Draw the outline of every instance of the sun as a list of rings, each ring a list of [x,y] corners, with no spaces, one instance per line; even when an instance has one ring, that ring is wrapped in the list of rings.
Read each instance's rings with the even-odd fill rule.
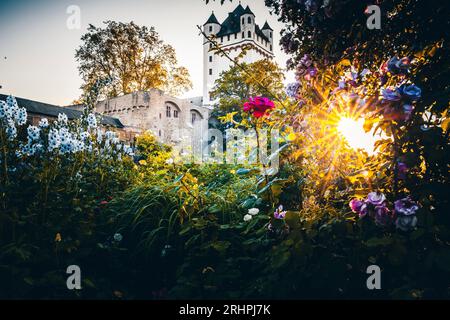
[[[371,155],[374,154],[374,148],[375,142],[381,138],[379,135],[374,135],[372,130],[368,132],[365,132],[364,127],[364,119],[362,118],[355,119],[347,117],[341,117],[337,125],[337,130],[344,138],[350,147],[354,149],[362,149]]]

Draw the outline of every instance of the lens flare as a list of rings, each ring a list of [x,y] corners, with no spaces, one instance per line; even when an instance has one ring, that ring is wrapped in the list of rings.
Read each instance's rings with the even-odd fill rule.
[[[365,132],[363,125],[364,125],[364,118],[354,119],[347,117],[342,117],[339,121],[337,127],[338,132],[343,136],[350,147],[354,149],[362,149],[371,155],[374,153],[374,145],[376,141],[380,139],[380,136],[374,136],[373,131]]]

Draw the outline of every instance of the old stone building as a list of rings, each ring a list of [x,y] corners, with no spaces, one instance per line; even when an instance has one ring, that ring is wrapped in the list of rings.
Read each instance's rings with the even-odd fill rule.
[[[112,98],[99,102],[96,107],[96,112],[110,117],[117,118],[123,123],[126,131],[138,133],[149,130],[162,142],[170,144],[177,144],[183,140],[190,139],[194,136],[194,132],[200,134],[204,132],[208,129],[208,121],[211,109],[194,104],[198,100],[190,99],[181,99],[165,95],[163,91],[156,89],[152,89],[148,91],[140,91],[117,97]]]

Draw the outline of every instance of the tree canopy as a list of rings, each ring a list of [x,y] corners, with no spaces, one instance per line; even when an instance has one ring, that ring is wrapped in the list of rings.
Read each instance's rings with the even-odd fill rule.
[[[192,87],[188,70],[184,67],[178,65],[175,50],[171,45],[164,43],[153,27],[149,28],[137,25],[133,22],[126,23],[111,21],[106,21],[103,28],[89,25],[87,33],[82,36],[82,44],[77,50],[75,56],[79,64],[79,72],[84,82],[82,88],[85,93],[99,80],[108,79],[109,83],[103,90],[102,95],[110,97],[126,94],[136,91],[154,88],[160,89],[172,95],[178,95]]]
[[[272,99],[282,94],[284,88],[283,83],[284,77],[282,69],[275,63],[267,59],[263,59],[249,64],[244,63],[232,66],[229,70],[222,72],[220,76],[216,81],[211,94],[211,99],[218,99],[218,107],[216,111],[217,115],[221,115],[231,112],[240,110],[243,104],[249,97],[262,95]]]

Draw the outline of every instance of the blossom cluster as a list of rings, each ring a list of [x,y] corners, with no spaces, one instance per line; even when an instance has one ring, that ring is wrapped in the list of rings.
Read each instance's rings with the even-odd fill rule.
[[[25,142],[19,142],[16,152],[16,156],[20,158],[39,155],[46,153],[64,155],[75,154],[81,152],[95,152],[106,157],[116,156],[118,159],[125,155],[133,156],[133,151],[131,147],[120,143],[114,132],[110,131],[103,132],[101,128],[97,127],[97,122],[96,115],[92,113],[87,115],[86,119],[87,127],[70,124],[66,114],[60,113],[57,120],[50,124],[47,118],[40,119],[38,126],[30,125],[26,128],[27,138]],[[18,127],[25,125],[27,120],[27,113],[25,108],[19,108],[16,99],[10,95],[6,101],[0,101],[0,129],[5,128],[6,135],[10,141],[14,141],[17,137],[17,133]]]
[[[396,86],[385,87],[381,89],[381,102],[383,109],[383,114],[386,118],[398,121],[409,121],[412,115],[414,108],[413,104],[421,98],[422,92],[420,88],[414,84],[407,81],[405,77],[409,72],[411,65],[410,59],[407,57],[400,58],[394,57],[382,64],[379,71],[381,83],[383,84],[387,81],[387,77],[389,74],[399,76],[402,81]]]
[[[389,209],[386,203],[386,198],[383,193],[375,192],[370,192],[365,200],[356,199],[352,199],[349,204],[353,212],[358,213],[361,219],[368,216],[374,218],[376,224],[382,226],[387,226],[395,222],[395,226],[402,231],[408,231],[414,228],[417,224],[417,219],[416,214],[419,209],[419,205],[410,198],[409,196],[395,201],[394,204],[394,209]]]
[[[302,79],[310,80],[316,76],[318,72],[317,68],[314,65],[312,60],[309,55],[305,54],[301,59],[296,68],[295,73],[296,79],[299,83]]]
[[[25,108],[21,108],[19,107],[15,98],[9,95],[5,101],[0,101],[0,126],[5,127],[5,131],[7,136],[10,141],[14,140],[17,136],[17,126],[21,126],[25,124],[27,120],[27,113]]]

